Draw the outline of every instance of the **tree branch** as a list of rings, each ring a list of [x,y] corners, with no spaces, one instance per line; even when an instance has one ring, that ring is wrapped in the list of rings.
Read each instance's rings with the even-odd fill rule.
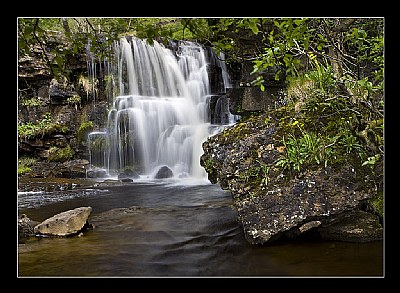
[[[39,45],[42,51],[42,56],[50,69],[51,72],[54,77],[55,75],[55,74],[52,68],[51,62],[50,61],[47,56],[46,51],[42,44],[42,43],[39,38],[36,34],[36,30],[39,24],[39,18],[37,18],[34,25],[33,34],[34,38]]]

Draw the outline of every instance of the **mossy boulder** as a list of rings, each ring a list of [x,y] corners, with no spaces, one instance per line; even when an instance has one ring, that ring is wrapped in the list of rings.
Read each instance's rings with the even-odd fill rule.
[[[285,155],[285,148],[281,140],[287,124],[277,111],[249,117],[222,132],[211,137],[203,144],[204,153],[201,157],[201,164],[207,171],[209,180],[213,183],[219,183],[223,189],[231,190],[239,221],[244,230],[246,239],[253,244],[264,244],[285,237],[295,237],[308,232],[312,232],[326,239],[333,238],[348,241],[364,242],[382,239],[382,227],[380,219],[372,209],[369,201],[375,198],[378,192],[375,178],[369,167],[355,164],[358,160],[348,157],[342,157],[339,164],[311,164],[299,172],[294,172],[283,168],[276,162]],[[339,224],[344,219],[348,222],[353,220],[355,225],[363,222],[355,220],[361,214],[357,211],[369,213],[372,229],[358,228],[357,237],[349,237],[347,226]],[[331,228],[336,232],[329,232]]]

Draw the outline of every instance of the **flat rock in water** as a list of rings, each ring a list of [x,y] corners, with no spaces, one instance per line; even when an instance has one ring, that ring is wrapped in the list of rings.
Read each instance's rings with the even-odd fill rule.
[[[51,235],[56,236],[67,236],[76,234],[81,231],[87,222],[87,220],[92,210],[92,207],[80,207],[72,210],[69,210],[55,215],[47,219],[34,227],[35,234]]]

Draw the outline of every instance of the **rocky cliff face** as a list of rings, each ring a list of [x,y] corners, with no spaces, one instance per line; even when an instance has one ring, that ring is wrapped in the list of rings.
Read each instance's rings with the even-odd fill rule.
[[[377,215],[367,212],[368,200],[376,196],[376,189],[370,178],[350,164],[333,167],[320,167],[312,168],[296,176],[284,172],[274,164],[284,150],[279,138],[279,133],[282,127],[277,116],[272,111],[267,114],[253,116],[210,138],[203,145],[204,153],[201,158],[201,164],[207,171],[209,180],[213,183],[219,183],[222,188],[230,190],[233,196],[239,222],[243,227],[247,240],[254,244],[264,244],[282,238],[290,238],[302,235],[316,235],[324,239],[362,242],[382,239],[383,230]]]
[[[41,56],[42,50],[38,47],[31,49],[29,56],[19,56],[18,65],[18,157],[20,161],[27,158],[32,161],[29,177],[65,177],[70,178],[85,177],[85,167],[88,163],[88,151],[86,137],[89,131],[103,126],[107,112],[107,103],[104,91],[100,86],[92,87],[88,78],[87,59],[85,53],[76,54],[65,60],[66,69],[64,73],[55,74]],[[60,36],[46,44],[47,48],[48,59],[52,60],[52,49],[61,45],[68,46]],[[94,99],[96,99],[96,107],[94,107]]]

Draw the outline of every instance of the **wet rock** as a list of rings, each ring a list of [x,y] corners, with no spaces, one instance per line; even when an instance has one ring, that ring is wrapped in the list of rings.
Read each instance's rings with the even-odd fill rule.
[[[99,168],[94,168],[92,167],[91,169],[87,170],[86,176],[89,178],[102,178],[107,177],[107,171],[105,169]]]
[[[136,179],[140,177],[138,172],[130,169],[125,169],[125,170],[118,174],[118,177],[119,181],[124,182],[133,182],[133,179]]]
[[[158,171],[155,176],[156,179],[161,179],[173,177],[173,173],[171,169],[170,168],[166,166],[162,166]]]
[[[80,207],[72,210],[69,210],[55,215],[47,219],[34,227],[34,233],[41,235],[64,236],[68,236],[77,234],[82,231],[84,227],[89,226],[87,221],[92,209],[91,207]]]
[[[50,83],[49,90],[49,94],[51,102],[51,103],[56,105],[59,104],[66,104],[68,103],[67,99],[75,95],[78,96],[77,92],[74,91],[72,87],[66,84],[59,83],[56,79],[53,78]]]
[[[379,222],[378,216],[362,211],[352,211],[334,219],[321,227],[318,230],[323,239],[336,241],[357,242],[369,242],[383,239],[383,229]]]
[[[34,231],[34,226],[38,224],[38,222],[34,221],[31,220],[26,214],[22,214],[20,218],[18,220],[18,237],[19,239],[26,238],[33,236],[34,236],[35,232]]]
[[[237,88],[233,88],[228,91],[228,96],[232,101],[230,108],[231,113],[242,115],[249,114],[253,112],[270,110],[274,108],[276,102],[283,98],[283,88],[282,84],[275,86],[267,86],[264,91],[261,91],[259,87],[247,86],[247,82],[242,86]]]
[[[89,165],[89,161],[85,159],[78,159],[76,160],[72,160],[64,162],[63,164],[59,166],[58,173],[62,174],[61,175],[60,177],[67,178],[85,178],[86,176],[86,169],[87,169]]]

